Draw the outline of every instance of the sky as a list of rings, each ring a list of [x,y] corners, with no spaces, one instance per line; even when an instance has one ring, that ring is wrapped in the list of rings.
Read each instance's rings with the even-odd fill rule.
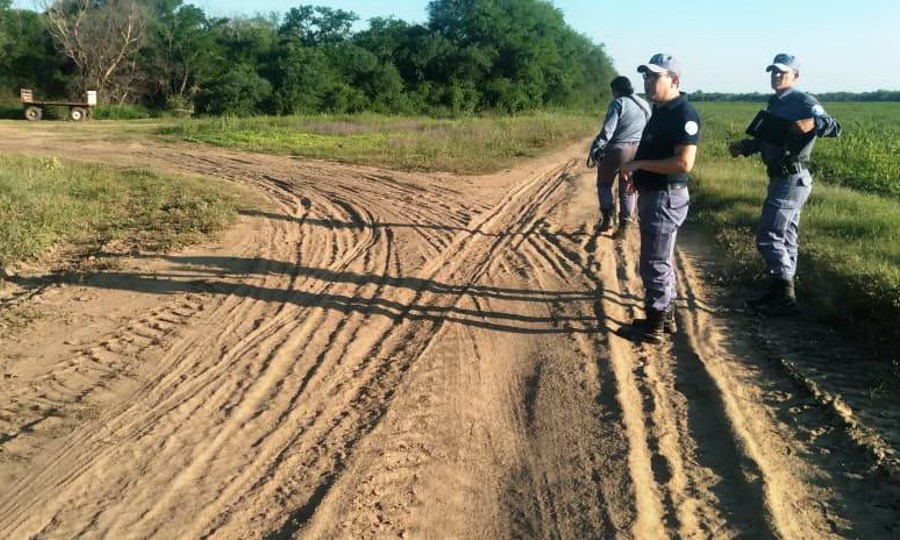
[[[689,92],[770,92],[769,78],[764,69],[778,52],[792,53],[802,62],[798,87],[811,92],[900,90],[900,66],[886,61],[900,53],[900,0],[759,0],[729,1],[696,0],[683,2],[640,0],[622,0],[616,3],[593,0],[551,0],[574,30],[603,45],[618,72],[629,77],[638,89],[642,85],[635,68],[658,52],[675,55],[683,66],[682,89]],[[372,17],[393,17],[412,23],[426,23],[428,0],[394,0],[387,2],[367,0],[183,0],[200,7],[209,15],[225,16],[282,13],[302,4],[332,7],[354,12],[361,18],[360,29],[366,28],[365,21]],[[14,0],[15,7],[34,8],[34,0]]]

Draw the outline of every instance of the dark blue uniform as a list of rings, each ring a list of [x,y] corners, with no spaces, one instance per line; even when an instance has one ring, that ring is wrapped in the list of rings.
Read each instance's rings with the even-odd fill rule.
[[[797,268],[799,226],[801,211],[811,191],[812,178],[808,168],[809,159],[817,137],[832,137],[840,135],[841,125],[826,113],[815,97],[792,88],[770,97],[767,108],[768,112],[792,122],[812,117],[815,122],[814,132],[804,139],[780,146],[764,142],[759,139],[748,139],[741,141],[741,155],[749,155],[760,152],[770,180],[757,234],[757,249],[765,260],[770,276],[788,281],[793,279]]]
[[[677,232],[688,214],[690,199],[688,187],[689,176],[685,174],[666,175],[637,169],[633,175],[633,182],[639,193],[638,202],[641,236],[640,271],[645,291],[645,308],[667,313],[676,295],[676,283],[673,258]],[[644,132],[634,160],[656,160],[669,158],[675,155],[675,147],[685,145],[698,145],[700,137],[700,117],[683,95],[668,103],[655,106]]]

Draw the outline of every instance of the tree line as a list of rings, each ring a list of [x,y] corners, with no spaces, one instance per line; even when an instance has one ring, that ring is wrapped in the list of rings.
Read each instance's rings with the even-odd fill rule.
[[[867,92],[836,92],[814,93],[820,101],[835,102],[891,102],[900,101],[900,91],[878,90]],[[772,94],[768,93],[739,93],[705,92],[698,90],[690,94],[691,101],[725,101],[748,102],[766,102]]]
[[[223,115],[378,112],[467,114],[485,111],[512,112],[551,107],[595,106],[610,99],[608,83],[616,75],[605,49],[567,26],[559,9],[542,0],[433,0],[427,5],[428,22],[416,25],[392,18],[372,18],[365,28],[357,29],[359,18],[354,12],[303,4],[283,14],[226,18],[209,16],[201,8],[175,0],[48,0],[40,12],[11,9],[11,0],[0,0],[0,86],[12,92],[27,86],[48,97],[80,96],[87,89],[97,90],[103,103],[134,104],[157,110],[193,111],[200,114]]]

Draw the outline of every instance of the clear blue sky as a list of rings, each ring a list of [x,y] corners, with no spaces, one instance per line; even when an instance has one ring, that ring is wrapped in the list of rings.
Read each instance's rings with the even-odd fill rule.
[[[885,61],[900,52],[900,0],[771,0],[662,2],[646,0],[622,0],[617,3],[586,0],[552,0],[573,29],[604,45],[619,72],[630,77],[637,88],[641,86],[635,67],[657,52],[665,52],[679,57],[684,67],[682,87],[688,91],[769,92],[768,77],[763,70],[777,52],[791,52],[802,61],[800,87],[813,92],[840,91],[900,90],[900,65]],[[282,14],[292,7],[304,4],[324,6],[355,12],[363,21],[376,16],[392,16],[411,23],[425,23],[427,0],[395,0],[383,3],[372,0],[184,0],[202,8],[209,14],[221,16],[275,12]],[[33,7],[33,0],[15,0],[15,6]]]

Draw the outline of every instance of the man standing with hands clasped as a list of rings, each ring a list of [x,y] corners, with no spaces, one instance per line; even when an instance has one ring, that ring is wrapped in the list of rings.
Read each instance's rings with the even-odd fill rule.
[[[654,104],[653,111],[644,131],[634,160],[622,165],[620,172],[638,193],[638,214],[640,222],[640,271],[645,291],[644,305],[646,316],[621,329],[618,334],[634,341],[663,342],[666,333],[676,332],[673,305],[676,294],[676,282],[673,258],[677,232],[688,214],[690,199],[688,187],[689,173],[694,165],[700,134],[700,117],[680,91],[681,65],[673,56],[657,53],[645,64],[638,67],[638,72],[643,75],[645,94]]]
[[[794,281],[797,265],[799,226],[801,211],[811,191],[812,179],[808,166],[811,153],[817,137],[838,137],[842,128],[837,121],[828,115],[815,98],[794,88],[800,73],[800,64],[793,55],[780,53],[765,70],[771,73],[770,84],[775,93],[768,101],[767,112],[782,122],[772,122],[786,126],[787,132],[782,134],[779,129],[771,129],[780,137],[764,136],[733,142],[729,147],[732,157],[747,156],[760,152],[769,177],[767,196],[762,211],[756,239],[758,250],[765,261],[768,272],[768,282],[760,296],[748,302],[753,307],[771,315],[789,314],[796,309]]]

